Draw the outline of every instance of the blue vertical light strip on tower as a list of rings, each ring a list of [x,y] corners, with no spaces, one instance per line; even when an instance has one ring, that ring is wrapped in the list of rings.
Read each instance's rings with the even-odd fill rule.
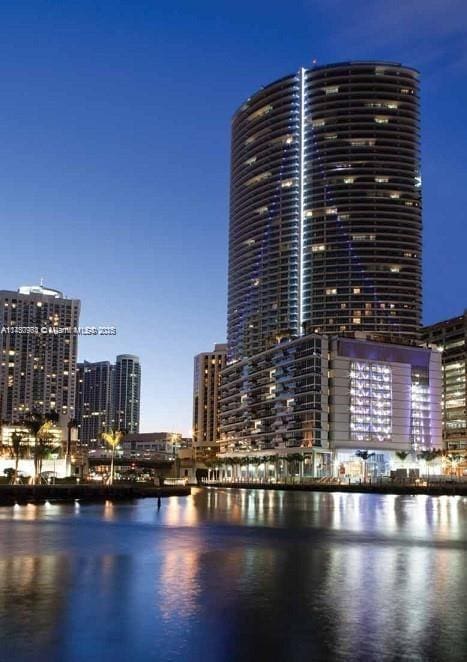
[[[303,272],[304,258],[304,153],[305,131],[305,68],[302,67],[299,72],[300,88],[300,127],[299,172],[299,251],[299,262],[298,277],[299,281],[298,296],[298,331],[299,335],[303,335],[303,309],[304,287],[304,276]]]

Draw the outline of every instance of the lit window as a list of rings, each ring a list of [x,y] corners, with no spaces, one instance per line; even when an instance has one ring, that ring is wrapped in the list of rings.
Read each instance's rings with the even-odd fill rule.
[[[245,164],[250,166],[254,164],[256,162],[257,158],[258,157],[254,156],[245,161]]]
[[[355,325],[361,324],[361,318],[359,317],[354,317],[352,321],[353,321],[353,324],[357,324]]]
[[[261,206],[255,210],[257,214],[262,215],[266,213],[268,211],[268,207],[266,206]]]
[[[388,183],[389,180],[388,177],[387,177],[377,176],[379,177],[375,177],[375,182],[378,183]]]
[[[345,184],[350,184],[354,183],[354,177],[347,177],[343,180]]]
[[[356,233],[358,234],[353,234],[352,237],[353,241],[373,241],[375,240],[375,236],[374,234]]]
[[[323,90],[327,96],[328,95],[335,94],[339,92],[339,87],[337,86],[327,86],[329,87],[324,87]]]
[[[295,180],[293,179],[290,179],[282,181],[281,186],[283,188],[289,188],[294,186],[295,182]]]
[[[273,108],[274,107],[270,104],[269,104],[262,107],[247,117],[248,121],[252,121],[256,119],[258,119],[269,113]]]
[[[325,140],[333,140],[337,139],[337,134],[333,133],[335,134],[325,134],[324,136]]]
[[[390,191],[389,197],[392,199],[399,199],[400,197],[400,192],[396,191],[392,191],[391,193]]]
[[[361,288],[357,287],[358,288],[353,288],[353,294],[360,294],[361,292]]]
[[[388,118],[384,116],[375,116],[374,121],[379,124],[386,124],[389,122],[389,118]]]
[[[353,146],[359,147],[364,146],[368,146],[372,147],[376,144],[374,139],[350,139],[349,143]]]
[[[336,207],[329,207],[325,209],[326,216],[327,215],[331,215],[339,213]]]
[[[326,294],[327,296],[336,295],[337,293],[337,289],[335,288],[327,288],[326,290]]]
[[[400,265],[390,265],[390,272],[393,273],[399,273],[400,271]]]
[[[265,180],[271,176],[271,172],[268,171],[251,178],[245,182],[245,186],[252,186],[261,182]]]
[[[316,244],[312,245],[312,252],[316,253],[317,252],[321,252],[325,251],[325,244]]]
[[[325,120],[323,119],[319,119],[312,121],[312,124],[313,128],[319,128],[325,126]]]

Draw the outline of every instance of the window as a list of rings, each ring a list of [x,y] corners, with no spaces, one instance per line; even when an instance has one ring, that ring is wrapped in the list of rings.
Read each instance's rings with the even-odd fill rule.
[[[337,289],[335,288],[326,288],[326,294],[327,296],[336,295],[337,293]]]
[[[335,94],[339,92],[339,87],[337,86],[327,86],[329,87],[324,87],[323,90],[327,96],[328,95]]]
[[[257,184],[267,179],[271,176],[271,172],[268,171],[251,178],[245,182],[245,186],[252,186]]]
[[[248,116],[248,121],[252,121],[260,118],[269,113],[273,108],[274,107],[270,104],[269,104],[262,107]]]

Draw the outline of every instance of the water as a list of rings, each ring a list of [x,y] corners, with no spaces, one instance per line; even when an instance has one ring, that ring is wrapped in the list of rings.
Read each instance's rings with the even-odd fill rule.
[[[154,499],[116,505],[53,505],[0,508],[0,660],[99,661],[180,660],[187,661],[370,660],[464,660],[467,647],[466,566],[467,498],[443,497],[274,492],[247,490],[194,490],[191,497],[166,499],[158,512]]]

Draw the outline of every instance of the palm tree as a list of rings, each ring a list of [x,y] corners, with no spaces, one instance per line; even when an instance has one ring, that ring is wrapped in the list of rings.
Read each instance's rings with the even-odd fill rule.
[[[42,470],[42,463],[44,458],[54,449],[53,443],[53,437],[50,431],[53,426],[53,422],[50,420],[45,420],[42,424],[38,431],[36,438],[36,443],[34,449],[34,455],[35,477],[36,482],[40,482]]]
[[[418,459],[420,459],[424,460],[427,464],[427,478],[429,479],[430,474],[428,465],[442,453],[442,451],[438,450],[422,450],[417,456]]]
[[[16,484],[18,481],[18,468],[19,460],[22,456],[26,445],[23,442],[23,435],[15,430],[11,436],[11,451],[15,460],[15,466],[13,479],[13,483]]]
[[[374,452],[370,452],[367,450],[359,450],[354,454],[358,457],[363,460],[364,466],[364,482],[368,481],[367,480],[367,463],[368,459],[369,459],[375,455],[375,453]]]
[[[37,411],[31,411],[24,422],[24,423],[34,438],[34,482],[39,482],[43,458],[51,449],[50,443],[53,439],[50,431],[53,426],[58,420],[58,415],[54,410],[45,415]]]
[[[103,432],[101,436],[104,441],[111,447],[111,469],[110,476],[109,485],[113,485],[114,473],[114,459],[115,451],[122,439],[125,434],[121,431],[116,431],[114,430],[110,432]]]
[[[396,451],[396,455],[403,463],[407,457],[408,457],[409,453],[408,451]]]

